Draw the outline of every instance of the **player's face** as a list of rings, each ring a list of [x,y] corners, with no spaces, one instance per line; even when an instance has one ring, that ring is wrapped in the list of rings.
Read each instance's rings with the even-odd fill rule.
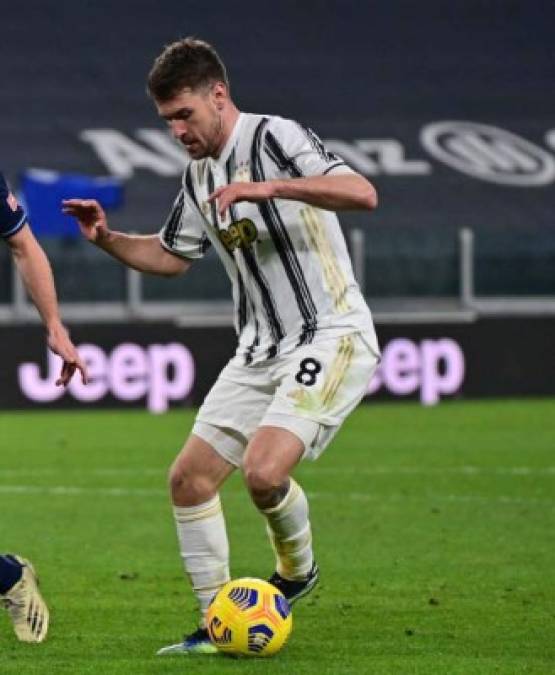
[[[173,98],[168,101],[155,103],[160,116],[166,120],[171,130],[172,135],[183,144],[192,159],[200,159],[208,156],[217,157],[225,142],[223,131],[222,111],[227,93],[224,85],[220,83],[214,83],[208,87],[197,90],[186,88]]]

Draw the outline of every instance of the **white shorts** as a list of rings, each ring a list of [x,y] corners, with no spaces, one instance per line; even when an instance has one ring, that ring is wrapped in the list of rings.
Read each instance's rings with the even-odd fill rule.
[[[248,442],[260,426],[275,426],[287,429],[301,439],[305,447],[304,457],[316,459],[329,443],[346,417],[356,406],[364,395],[380,358],[373,346],[375,342],[358,333],[351,333],[340,337],[316,339],[313,343],[299,347],[289,353],[260,364],[241,366],[231,361],[223,370],[199,410],[192,432],[205,440],[226,460],[239,467]]]

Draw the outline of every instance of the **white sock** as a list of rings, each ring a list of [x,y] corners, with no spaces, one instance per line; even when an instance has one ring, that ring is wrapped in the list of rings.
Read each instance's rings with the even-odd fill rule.
[[[284,498],[277,506],[260,511],[267,517],[267,530],[274,550],[276,554],[276,570],[283,577],[291,580],[304,578],[308,575],[313,563],[312,538],[309,517],[308,502],[302,489],[291,477],[289,490]]]
[[[173,506],[180,551],[186,573],[189,578],[202,615],[201,625],[204,625],[204,618],[210,601],[216,592],[230,579],[229,570],[229,547],[224,519],[219,495],[202,504],[191,507]]]

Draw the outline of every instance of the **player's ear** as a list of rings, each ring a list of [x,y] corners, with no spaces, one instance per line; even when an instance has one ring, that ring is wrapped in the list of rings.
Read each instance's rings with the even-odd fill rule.
[[[224,82],[217,81],[212,84],[211,94],[214,102],[218,110],[222,110],[226,101],[228,97],[228,91],[227,87]]]

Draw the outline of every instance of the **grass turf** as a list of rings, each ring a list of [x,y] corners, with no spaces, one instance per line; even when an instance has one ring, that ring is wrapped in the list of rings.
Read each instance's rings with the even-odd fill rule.
[[[141,412],[61,412],[0,414],[0,550],[22,553],[35,561],[53,615],[49,640],[38,646],[17,643],[7,617],[0,615],[0,673],[175,673],[362,674],[555,673],[555,567],[553,563],[555,496],[555,400],[527,401],[445,403],[432,409],[406,403],[359,407],[319,462],[303,464],[296,474],[310,496],[315,547],[323,578],[318,589],[295,607],[293,636],[283,652],[269,660],[235,660],[223,657],[154,657],[157,648],[175,641],[195,623],[194,607],[181,571],[165,483],[165,471],[191,425],[193,412],[174,412],[156,418]],[[274,567],[262,520],[249,502],[239,477],[232,477],[222,494],[230,534],[233,576],[268,576]]]

